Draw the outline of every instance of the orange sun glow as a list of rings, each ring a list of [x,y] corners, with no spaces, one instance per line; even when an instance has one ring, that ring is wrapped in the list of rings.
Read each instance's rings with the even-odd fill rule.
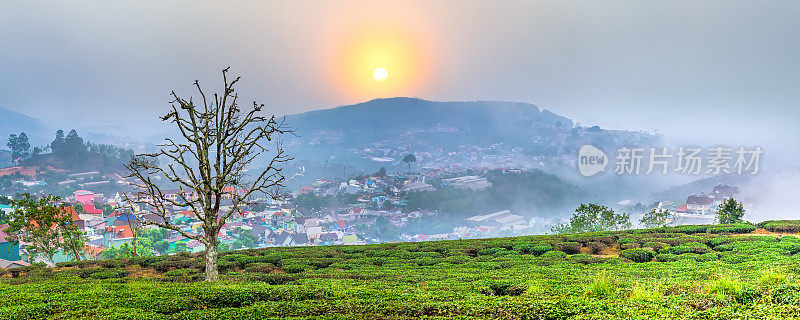
[[[373,26],[369,28],[359,28],[342,34],[342,39],[337,42],[338,50],[334,51],[334,59],[332,71],[333,82],[348,99],[368,99],[398,96],[418,96],[417,90],[426,82],[429,65],[428,58],[425,53],[427,49],[423,41],[415,36],[415,32],[408,30],[399,30],[395,28],[384,28]]]

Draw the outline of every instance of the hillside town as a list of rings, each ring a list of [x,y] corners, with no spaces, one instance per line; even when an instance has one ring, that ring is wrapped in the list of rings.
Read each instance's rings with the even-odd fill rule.
[[[433,234],[427,233],[399,234],[389,239],[382,239],[381,234],[366,231],[367,227],[384,221],[395,228],[401,228],[411,220],[437,217],[438,212],[426,210],[406,210],[407,201],[404,197],[410,193],[431,191],[443,187],[476,191],[493,187],[485,177],[478,175],[461,175],[461,170],[432,170],[422,173],[388,174],[382,171],[355,179],[319,179],[314,183],[295,190],[282,202],[267,198],[255,199],[256,205],[249,206],[248,210],[240,210],[226,220],[219,237],[223,247],[236,248],[235,242],[245,234],[254,240],[245,247],[259,248],[275,246],[342,245],[377,243],[391,241],[420,241],[487,237],[499,235],[526,234],[546,231],[550,224],[561,221],[557,219],[532,219],[513,214],[509,210],[472,216],[447,232]],[[196,234],[202,232],[202,224],[193,211],[184,207],[170,207],[163,218],[144,202],[133,203],[128,201],[125,193],[104,194],[91,191],[92,187],[105,184],[126,184],[125,178],[116,176],[116,180],[102,180],[97,172],[65,173],[68,183],[83,187],[62,198],[65,212],[89,239],[86,252],[91,260],[110,257],[108,248],[117,249],[133,242],[136,230],[159,229],[146,222],[166,220],[186,232]],[[0,240],[7,249],[0,253],[0,262],[6,266],[23,265],[34,262],[55,263],[67,261],[69,257],[62,253],[55,256],[52,262],[39,257],[31,261],[23,243],[13,245],[5,239],[5,235],[0,228]],[[206,248],[198,241],[189,239],[171,230],[164,236],[161,254],[185,251],[192,253],[201,252]],[[4,174],[18,177],[20,181],[36,181],[37,168],[12,168]],[[312,202],[331,197],[351,199],[348,203],[332,206]],[[163,191],[165,196],[177,199],[194,197],[191,193],[176,189]],[[229,210],[230,203],[223,197],[222,211]],[[11,212],[15,208],[2,204],[3,213]],[[427,182],[438,181],[436,188]],[[7,172],[24,172],[22,176]],[[229,189],[229,193],[245,191]],[[106,181],[99,184],[95,180]]]
[[[564,222],[564,218],[527,216],[507,209],[488,212],[475,212],[435,233],[406,229],[410,222],[431,221],[442,218],[439,211],[407,208],[409,194],[430,192],[443,188],[474,191],[486,190],[494,186],[486,177],[487,170],[450,168],[413,173],[387,173],[383,170],[367,175],[350,179],[324,178],[290,192],[285,199],[275,200],[265,197],[254,199],[255,204],[236,212],[226,220],[219,237],[223,248],[235,249],[279,246],[348,245],[400,241],[419,241],[460,239],[548,233],[553,225]],[[160,229],[147,222],[168,222],[191,234],[202,233],[202,223],[188,207],[170,207],[162,217],[144,201],[127,201],[129,195],[119,191],[109,194],[94,192],[101,186],[116,185],[124,187],[128,182],[120,175],[104,175],[97,172],[60,172],[62,179],[55,185],[71,185],[79,189],[62,198],[65,212],[88,238],[86,253],[88,259],[103,259],[119,254],[118,250],[134,241],[137,230]],[[688,196],[685,201],[660,201],[653,210],[672,212],[671,224],[700,224],[713,223],[715,206],[726,198],[738,196],[738,188],[721,184],[708,191]],[[12,244],[3,232],[7,225],[0,225],[0,267],[23,266],[37,261],[51,264],[70,260],[66,254],[57,254],[51,262],[39,257],[31,261],[23,243]],[[0,170],[0,177],[12,178],[18,192],[40,187],[48,182],[36,178],[54,173],[52,168],[12,167]],[[177,232],[165,230],[153,254],[166,254],[184,251],[192,253],[202,252],[206,248],[199,241],[186,238]],[[193,198],[191,192],[175,189],[163,191],[169,199]],[[15,210],[12,206],[0,204],[1,216]],[[231,210],[229,198],[223,197],[221,210]],[[391,232],[373,230],[380,224],[397,231]],[[522,173],[520,169],[500,170],[508,174]],[[245,192],[229,188],[226,193]]]

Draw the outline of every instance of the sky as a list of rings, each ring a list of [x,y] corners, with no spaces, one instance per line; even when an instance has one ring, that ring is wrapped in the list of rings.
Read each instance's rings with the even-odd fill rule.
[[[102,126],[122,135],[145,135],[153,130],[168,106],[170,90],[189,96],[194,79],[211,88],[219,87],[219,69],[228,66],[243,77],[239,90],[245,101],[256,100],[281,115],[356,103],[380,97],[407,96],[440,101],[491,100],[529,102],[585,124],[608,128],[659,131],[677,143],[761,145],[791,163],[798,150],[800,85],[800,2],[794,1],[456,1],[182,1],[0,1],[0,105],[60,126]],[[390,77],[384,82],[373,81],[372,69],[385,66]]]

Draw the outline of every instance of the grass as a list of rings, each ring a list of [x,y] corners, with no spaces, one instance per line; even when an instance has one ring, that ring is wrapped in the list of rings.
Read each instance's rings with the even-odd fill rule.
[[[452,319],[766,319],[797,318],[800,313],[800,256],[795,249],[798,239],[785,237],[707,233],[705,225],[563,236],[543,236],[374,245],[279,248],[226,252],[221,259],[222,282],[202,283],[202,259],[194,254],[63,264],[58,268],[24,268],[16,278],[6,271],[0,280],[0,319]],[[662,248],[685,247],[669,261],[637,262],[618,256],[620,245],[665,243]],[[575,242],[583,253],[600,241],[608,248],[602,256],[575,252]],[[562,248],[575,254],[554,250]]]
[[[646,302],[655,301],[663,298],[663,291],[662,284],[656,281],[645,282],[643,281],[636,281],[633,286],[629,298],[631,300],[639,302]]]
[[[606,299],[613,298],[617,290],[616,278],[611,276],[607,273],[602,273],[597,275],[594,279],[586,288],[584,292],[586,296],[595,298],[600,299]]]

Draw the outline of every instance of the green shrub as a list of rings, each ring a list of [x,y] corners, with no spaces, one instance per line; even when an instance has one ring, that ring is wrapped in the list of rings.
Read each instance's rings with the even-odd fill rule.
[[[574,263],[587,264],[604,262],[605,260],[606,259],[600,258],[596,258],[591,256],[587,254],[576,254],[568,257],[569,261]]]
[[[581,247],[580,243],[576,242],[561,242],[556,245],[556,249],[567,254],[575,254],[580,253],[580,249]]]
[[[431,266],[435,265],[439,263],[439,259],[429,258],[416,258],[418,259],[414,259],[414,263],[418,266]]]
[[[715,253],[704,253],[706,254],[699,255],[696,259],[696,261],[703,262],[714,261],[718,260],[718,255]]]
[[[293,263],[282,264],[281,269],[288,273],[299,273],[307,270],[311,270],[314,269],[310,266],[306,264],[298,263],[295,262]]]
[[[670,247],[670,245],[662,242],[648,242],[644,243],[643,247],[649,248],[653,248],[651,249],[656,252],[660,252],[661,249]]]
[[[513,246],[512,248],[513,250],[518,252],[521,254],[529,254],[531,253],[531,249],[536,245],[532,244],[529,244],[525,243],[527,244],[518,244]]]
[[[785,284],[779,285],[772,290],[772,297],[774,302],[780,304],[796,304],[800,302],[800,284],[790,283],[792,284]]]
[[[755,226],[749,224],[745,224],[739,223],[741,224],[732,224],[712,227],[708,228],[707,232],[714,234],[729,233],[739,233],[737,234],[745,233],[749,233],[756,230]]]
[[[245,269],[245,272],[252,273],[269,273],[277,269],[278,268],[274,265],[270,263],[254,263],[254,264],[247,265],[249,266]]]
[[[800,233],[800,220],[779,220],[775,221],[765,221],[758,224],[758,226],[772,232],[793,233]]]
[[[658,254],[655,256],[655,260],[659,262],[669,262],[676,261],[678,260],[676,255],[672,254],[664,253],[660,253],[662,254]]]
[[[103,279],[122,278],[128,275],[129,271],[123,269],[117,268],[110,269],[103,270],[91,273],[90,278],[95,279]]]
[[[676,258],[678,260],[688,260],[697,261],[700,256],[699,254],[693,253],[684,253],[682,254],[678,254]]]
[[[637,248],[631,249],[624,250],[620,252],[620,257],[628,259],[635,262],[647,262],[652,261],[655,255],[655,252],[646,249]]]
[[[731,251],[735,248],[735,244],[733,243],[725,243],[727,244],[722,244],[714,247],[714,251],[715,250],[719,252]]]
[[[691,242],[689,243],[685,243],[678,246],[665,248],[664,248],[658,252],[663,253],[669,253],[678,255],[688,253],[695,253],[700,254],[707,253],[713,251],[708,246],[702,243],[696,242]]]
[[[702,225],[683,225],[685,226],[680,226],[673,228],[669,231],[687,234],[705,233],[709,227],[710,226]]]
[[[105,268],[121,268],[125,266],[126,264],[124,260],[119,258],[116,259],[100,260],[98,264],[102,267]]]
[[[551,251],[553,248],[552,246],[545,244],[541,244],[530,248],[530,253],[537,256],[540,256],[547,252]]]
[[[465,256],[462,255],[458,256],[451,256],[444,259],[446,263],[455,264],[461,264],[469,262],[472,260],[469,256]]]
[[[594,242],[590,242],[588,245],[589,250],[590,249],[592,253],[597,254],[601,253],[601,252],[607,248],[606,244],[602,242],[596,242],[598,241]]]
[[[594,238],[595,241],[603,243],[606,245],[611,245],[615,243],[616,241],[614,237],[612,236],[599,236]]]
[[[516,285],[508,281],[492,281],[480,290],[480,292],[487,295],[502,296],[516,296],[520,295],[525,292],[527,288],[521,285]]]
[[[480,256],[485,255],[493,255],[499,251],[504,250],[506,250],[504,248],[496,247],[492,248],[488,248],[480,250],[477,254]]]
[[[189,277],[200,274],[199,270],[193,269],[174,269],[176,270],[169,271],[165,273],[164,272],[164,276],[171,277]]]
[[[164,260],[164,258],[160,256],[146,256],[144,257],[139,257],[131,258],[130,260],[130,264],[137,264],[142,267],[144,268],[149,267],[156,263]]]
[[[496,257],[498,257],[512,255],[516,255],[520,254],[516,251],[510,250],[500,250],[493,255]]]
[[[793,255],[799,252],[800,252],[800,243],[789,241],[781,241],[781,242],[777,244],[778,248],[779,248],[786,251],[789,255]]]
[[[632,243],[636,243],[638,241],[634,238],[628,237],[622,237],[618,239],[617,242],[620,246],[621,247],[624,245]]]
[[[552,260],[566,259],[568,256],[567,254],[561,251],[549,251],[539,256],[542,258]]]
[[[707,240],[706,244],[712,247],[715,247],[729,243],[734,240],[734,238],[730,236],[717,236],[719,237],[714,237]]]
[[[581,244],[586,244],[590,242],[591,241],[591,237],[584,235],[566,235],[564,238],[564,242],[577,242]]]
[[[175,269],[184,269],[189,268],[200,269],[198,270],[204,269],[205,265],[202,261],[199,263],[193,260],[163,260],[153,264],[152,268],[160,272],[166,272]]]
[[[621,244],[620,249],[624,250],[640,248],[641,247],[640,244],[636,243],[628,243],[623,245],[622,246]]]

